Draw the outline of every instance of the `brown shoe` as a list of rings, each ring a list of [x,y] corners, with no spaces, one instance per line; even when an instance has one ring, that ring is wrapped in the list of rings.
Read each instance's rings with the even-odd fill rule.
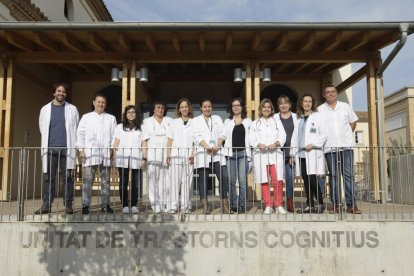
[[[337,204],[333,204],[328,208],[328,212],[331,214],[336,214],[334,213],[338,214],[339,212],[339,205]]]
[[[349,206],[346,211],[347,213],[354,214],[362,214],[362,212],[356,207],[358,206]]]
[[[202,199],[202,203],[203,211],[204,214],[210,214],[211,212],[211,207],[209,206],[207,198],[203,198],[205,199]]]
[[[222,211],[223,214],[230,214],[234,213],[229,209],[229,202],[227,198],[223,199],[221,199],[221,203]]]
[[[287,201],[287,211],[293,213],[294,213],[294,207],[293,198],[288,198]]]

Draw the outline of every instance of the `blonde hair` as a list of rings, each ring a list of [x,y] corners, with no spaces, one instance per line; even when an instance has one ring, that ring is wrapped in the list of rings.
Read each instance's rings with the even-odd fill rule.
[[[276,113],[274,113],[274,108],[273,104],[270,99],[266,98],[262,100],[261,101],[259,107],[259,117],[262,117],[262,110],[265,104],[268,103],[269,103],[271,108],[271,112],[270,116],[272,116]]]
[[[188,116],[191,118],[193,117],[193,108],[190,101],[186,98],[180,98],[177,103],[175,113],[176,113],[176,117],[179,118],[181,117],[181,114],[179,110],[180,108],[181,103],[186,102],[188,106],[189,110]]]

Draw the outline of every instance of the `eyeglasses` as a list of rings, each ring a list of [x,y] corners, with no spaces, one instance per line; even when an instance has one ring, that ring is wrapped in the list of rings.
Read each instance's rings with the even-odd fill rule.
[[[137,113],[133,110],[129,111],[127,111],[127,114],[133,114]]]

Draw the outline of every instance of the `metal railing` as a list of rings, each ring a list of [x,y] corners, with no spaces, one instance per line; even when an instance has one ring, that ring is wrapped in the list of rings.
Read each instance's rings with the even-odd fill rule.
[[[148,149],[159,151],[163,157],[158,163],[150,160],[142,168],[138,169],[133,182],[133,173],[128,171],[129,180],[126,186],[120,186],[120,175],[125,169],[117,169],[113,164],[108,168],[109,176],[108,194],[104,190],[99,173],[94,176],[90,192],[89,214],[83,214],[84,200],[82,196],[85,170],[77,159],[75,169],[66,171],[70,178],[62,177],[62,172],[58,170],[54,190],[53,185],[45,186],[47,175],[42,172],[42,148],[15,148],[3,149],[8,152],[10,166],[7,183],[2,183],[0,193],[0,222],[25,221],[160,221],[202,220],[227,221],[247,220],[259,221],[278,220],[282,221],[393,220],[414,220],[414,192],[411,186],[414,161],[413,155],[389,157],[388,168],[387,191],[381,191],[378,183],[374,181],[370,156],[377,156],[379,149],[370,147],[356,147],[349,151],[352,155],[351,165],[347,167],[343,154],[344,149],[336,148],[331,151],[337,158],[327,159],[327,154],[321,149],[315,149],[325,162],[323,172],[316,175],[316,192],[311,196],[312,187],[304,187],[304,183],[310,183],[294,173],[290,176],[293,186],[292,200],[294,212],[263,214],[266,206],[263,200],[263,184],[257,181],[258,175],[264,171],[268,179],[272,182],[270,172],[261,169],[263,160],[268,161],[272,158],[276,163],[276,180],[283,180],[282,206],[288,210],[288,191],[286,185],[289,177],[278,178],[290,160],[279,150],[275,151],[252,149],[252,156],[247,156],[245,149],[228,149],[233,156],[229,157],[223,154],[223,149],[215,154],[217,161],[222,161],[221,165],[215,166],[207,163],[212,154],[194,149],[182,149],[187,158],[167,160],[166,149]],[[49,196],[50,213],[34,214],[45,203],[44,196],[47,191]],[[301,162],[296,155],[291,169],[301,171]],[[275,197],[280,197],[277,185],[270,185],[269,189]],[[210,210],[205,211],[201,197],[207,197]],[[115,213],[104,210],[105,195],[109,201],[109,206]],[[385,203],[380,201],[381,193],[388,193],[388,199]],[[323,210],[318,208],[318,195],[322,195]],[[150,182],[151,173],[156,178],[162,176],[156,184]],[[341,174],[346,171],[351,172],[350,179],[345,179]],[[67,212],[68,202],[71,202],[73,214]],[[137,212],[131,212],[135,201],[136,194]],[[308,160],[308,166],[314,166],[317,160]],[[69,201],[65,198],[72,189],[73,195]],[[121,198],[128,191],[127,204]],[[138,190],[132,197],[132,184]],[[304,151],[304,158],[310,158],[309,152]],[[308,212],[304,211],[309,204],[312,209]],[[357,214],[353,208],[360,210],[363,214]],[[127,205],[129,213],[122,213]],[[206,165],[199,165],[200,160],[204,161]],[[242,181],[246,176],[246,186]],[[336,181],[336,185],[332,183],[332,177]],[[159,193],[154,193],[153,189],[158,189]],[[255,159],[255,154],[262,155]],[[329,161],[332,168],[328,169]],[[57,156],[58,162],[62,156]],[[298,150],[291,150],[297,154]]]

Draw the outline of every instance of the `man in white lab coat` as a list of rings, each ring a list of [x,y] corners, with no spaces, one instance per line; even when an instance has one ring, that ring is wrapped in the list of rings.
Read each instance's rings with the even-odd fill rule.
[[[64,180],[64,201],[66,214],[73,214],[72,204],[73,200],[73,184],[72,174],[75,167],[75,159],[76,153],[75,149],[76,139],[76,131],[79,120],[79,116],[77,108],[65,100],[68,92],[68,86],[64,83],[59,83],[54,85],[54,99],[49,103],[42,107],[39,118],[39,126],[41,134],[41,138],[42,170],[44,175],[43,203],[41,208],[34,213],[37,214],[45,214],[50,213],[55,194],[56,176],[58,171]]]
[[[91,196],[91,187],[97,169],[99,168],[101,183],[101,211],[105,213],[114,213],[109,204],[110,202],[109,194],[110,186],[109,179],[111,167],[111,143],[113,138],[113,134],[116,127],[116,120],[114,116],[104,112],[107,104],[107,100],[105,95],[97,93],[93,100],[94,111],[88,113],[82,116],[77,131],[77,141],[76,146],[79,151],[79,157],[84,168],[83,173],[83,186],[82,191],[83,203],[82,214],[89,214],[90,210]]]

